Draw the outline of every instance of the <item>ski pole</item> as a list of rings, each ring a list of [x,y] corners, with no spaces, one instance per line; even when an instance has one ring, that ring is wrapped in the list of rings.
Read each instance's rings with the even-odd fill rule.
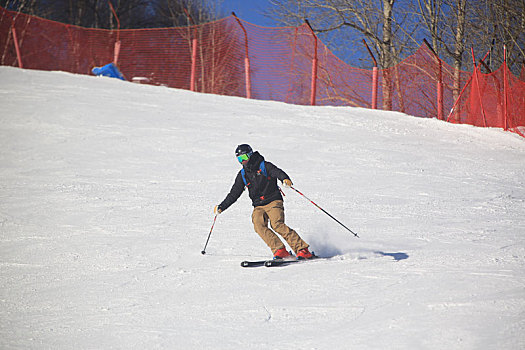
[[[213,223],[210,230],[208,237],[203,250],[202,249],[201,254],[206,254],[206,248],[208,244],[209,240],[211,236],[212,231],[216,221],[218,214],[216,214],[214,218]]]
[[[289,187],[298,193],[302,196],[309,201],[319,209],[322,211],[342,226],[347,230],[352,233],[355,237],[359,238],[359,236],[351,230],[338,220],[321,207],[311,200],[298,190],[292,186]]]

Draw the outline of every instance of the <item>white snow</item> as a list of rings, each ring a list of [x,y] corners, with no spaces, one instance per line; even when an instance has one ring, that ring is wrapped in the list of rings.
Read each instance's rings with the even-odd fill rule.
[[[73,74],[0,67],[0,349],[499,349],[525,349],[525,139],[512,133],[407,116],[399,113],[343,107],[311,107],[211,95]],[[213,207],[225,197],[239,168],[233,153],[238,143],[248,143],[291,176],[295,187],[361,236],[357,238],[292,190],[285,190],[286,222],[306,239],[317,254],[332,259],[277,268],[241,268],[240,261],[268,258],[271,252],[253,231],[250,218],[251,204],[246,193],[217,219],[205,256],[200,254],[213,222]]]

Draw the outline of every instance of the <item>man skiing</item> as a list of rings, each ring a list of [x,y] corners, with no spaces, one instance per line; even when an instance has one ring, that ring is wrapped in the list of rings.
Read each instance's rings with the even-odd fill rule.
[[[243,168],[238,172],[230,192],[222,202],[214,208],[214,213],[219,214],[233,204],[247,187],[254,209],[252,215],[252,221],[256,232],[264,241],[272,251],[274,259],[281,259],[291,256],[284,244],[274,231],[280,234],[294,251],[298,259],[310,259],[314,255],[308,251],[309,245],[293,230],[284,223],[284,213],[283,198],[277,183],[278,178],[285,187],[290,187],[293,183],[285,172],[273,164],[265,160],[259,152],[254,152],[248,144],[240,144],[235,151],[235,155]],[[269,221],[273,232],[268,226]]]

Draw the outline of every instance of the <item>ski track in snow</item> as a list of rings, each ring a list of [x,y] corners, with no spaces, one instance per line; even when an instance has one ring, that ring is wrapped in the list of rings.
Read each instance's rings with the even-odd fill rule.
[[[72,74],[0,67],[0,285],[0,349],[93,349],[97,348],[200,349],[525,349],[525,139],[511,133],[406,116],[400,113],[353,108],[295,106],[281,103],[202,94]],[[298,189],[361,236],[357,239],[295,192],[285,190],[286,222],[303,236],[317,254],[330,259],[282,267],[242,269],[240,261],[264,259],[271,254],[251,228],[251,204],[246,193],[217,219],[205,256],[200,254],[213,220],[212,209],[228,192],[239,167],[232,153],[238,143],[248,143],[289,174]]]

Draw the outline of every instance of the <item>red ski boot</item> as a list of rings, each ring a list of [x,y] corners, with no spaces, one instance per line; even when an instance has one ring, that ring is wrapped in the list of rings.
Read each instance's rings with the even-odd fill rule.
[[[275,252],[274,255],[273,259],[282,259],[286,258],[290,256],[290,253],[283,247]]]
[[[298,260],[305,259],[311,259],[315,256],[310,252],[309,252],[308,248],[306,248],[299,250],[297,253],[297,258]]]

